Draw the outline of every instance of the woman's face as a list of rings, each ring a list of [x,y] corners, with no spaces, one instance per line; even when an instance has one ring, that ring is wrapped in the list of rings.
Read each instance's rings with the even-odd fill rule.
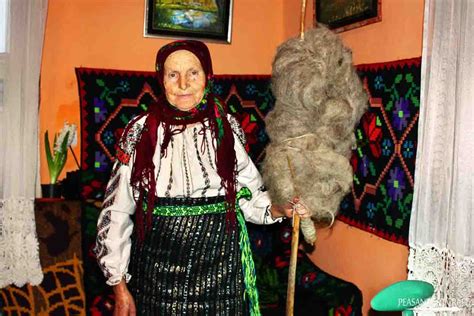
[[[166,98],[169,102],[180,110],[184,111],[188,111],[195,107],[203,98],[206,81],[206,76],[199,60],[194,54],[186,50],[178,50],[169,55],[165,61],[164,66],[164,76],[163,80]]]

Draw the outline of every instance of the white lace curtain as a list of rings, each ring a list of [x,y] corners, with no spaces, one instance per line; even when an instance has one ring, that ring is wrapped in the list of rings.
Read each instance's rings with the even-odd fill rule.
[[[474,196],[473,192],[474,163],[474,0],[425,0],[422,70],[421,109],[419,127],[419,139],[415,180],[415,193],[410,228],[409,278],[428,281],[434,285],[435,291],[433,298],[423,304],[418,310],[418,314],[453,315],[474,315],[474,216],[473,212]]]
[[[47,5],[47,0],[11,0],[9,10],[9,41],[8,52],[3,56],[6,67],[6,73],[4,93],[4,105],[0,112],[0,288],[13,283],[19,286],[29,283],[36,285],[40,283],[43,277],[39,261],[38,246],[34,217],[34,200],[39,176],[38,169],[38,123],[39,101],[39,84],[41,60]]]

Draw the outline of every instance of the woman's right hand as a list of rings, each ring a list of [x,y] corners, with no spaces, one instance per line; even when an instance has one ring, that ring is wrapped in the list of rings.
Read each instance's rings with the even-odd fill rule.
[[[113,290],[115,295],[115,299],[114,316],[136,316],[136,309],[134,300],[131,294],[128,289],[124,280],[121,281],[121,282],[113,287]]]

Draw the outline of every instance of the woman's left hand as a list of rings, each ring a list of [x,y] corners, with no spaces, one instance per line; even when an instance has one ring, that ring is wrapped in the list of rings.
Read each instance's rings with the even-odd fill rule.
[[[283,205],[272,205],[271,211],[273,218],[284,217],[292,218],[294,213],[298,214],[301,218],[305,218],[310,217],[310,213],[306,206],[301,202],[300,198],[295,197],[290,201]]]

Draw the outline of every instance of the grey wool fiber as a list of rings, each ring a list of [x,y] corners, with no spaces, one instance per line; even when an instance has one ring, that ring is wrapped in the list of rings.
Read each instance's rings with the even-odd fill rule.
[[[351,51],[343,45],[339,37],[323,25],[305,32],[304,40],[297,38],[290,39],[278,47],[272,66],[272,90],[276,98],[275,108],[266,117],[266,129],[270,139],[263,165],[262,175],[274,203],[284,204],[296,194],[300,196],[302,203],[310,210],[311,218],[302,219],[301,228],[306,241],[312,245],[316,238],[314,222],[318,224],[332,223],[338,210],[341,200],[351,189],[353,178],[353,172],[349,161],[352,148],[355,144],[354,129],[368,105],[368,98],[361,82],[353,67]],[[294,174],[293,179],[289,165],[289,158]]]

